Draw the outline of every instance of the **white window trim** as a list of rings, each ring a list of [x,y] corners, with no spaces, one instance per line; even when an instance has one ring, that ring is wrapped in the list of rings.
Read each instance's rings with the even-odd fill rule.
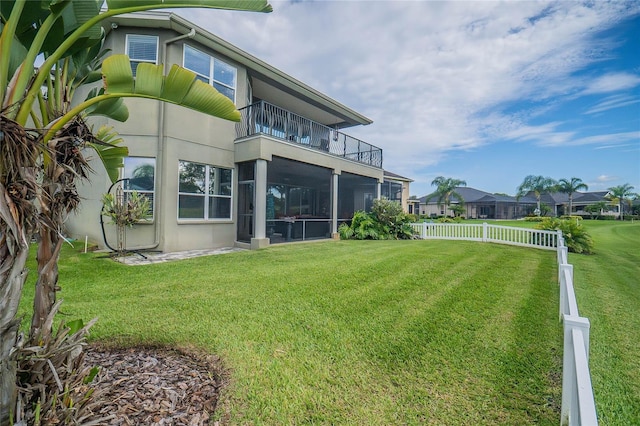
[[[225,61],[209,54],[186,43],[185,42],[183,50],[182,66],[187,69],[195,73],[195,74],[208,80],[209,83],[213,88],[215,83],[230,89],[233,90],[234,95],[232,100],[235,105],[237,96],[238,88],[237,90],[238,80],[238,71],[236,67]],[[209,57],[209,75],[205,75],[191,69],[186,66],[185,61],[186,51],[187,47]],[[232,68],[235,70],[235,87],[229,85],[214,79],[214,61],[219,61]]]
[[[183,192],[179,191],[180,183],[180,173],[178,169],[178,185],[177,208],[176,216],[179,223],[192,223],[233,222],[234,208],[233,198],[234,190],[235,168],[224,167],[186,160],[179,160],[178,165],[182,162],[196,164],[205,166],[205,192],[202,194]],[[231,171],[231,180],[230,184],[231,188],[231,195],[223,195],[209,194],[210,182],[210,168],[223,169]],[[204,213],[202,218],[180,218],[180,195],[189,196],[195,196],[204,197]],[[228,218],[209,218],[209,198],[225,198],[230,200],[230,214]]]
[[[125,52],[129,57],[131,61],[142,63],[142,62],[155,64],[156,65],[158,64],[159,54],[158,50],[159,48],[159,37],[154,35],[144,34],[138,34],[130,33],[126,34],[125,48]],[[154,61],[143,59],[132,58],[129,54],[129,36],[142,36],[154,38],[156,42],[156,52],[155,56],[156,58]]]

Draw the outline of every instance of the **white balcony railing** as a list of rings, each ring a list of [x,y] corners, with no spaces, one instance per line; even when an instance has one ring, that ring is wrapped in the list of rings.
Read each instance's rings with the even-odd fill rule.
[[[241,121],[236,124],[236,137],[239,139],[250,136],[262,134],[350,160],[376,167],[382,169],[382,149],[321,124],[264,101],[260,101],[239,110],[241,114]]]

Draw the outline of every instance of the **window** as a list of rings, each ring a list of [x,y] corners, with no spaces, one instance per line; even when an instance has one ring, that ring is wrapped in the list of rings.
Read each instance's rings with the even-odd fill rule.
[[[381,186],[381,197],[388,199],[386,200],[394,201],[400,203],[402,202],[402,184],[397,182],[391,181],[387,181],[385,180]]]
[[[130,59],[133,76],[135,76],[138,64],[144,62],[157,64],[158,40],[158,36],[128,34],[126,38],[127,49],[126,50]]]
[[[236,82],[237,72],[236,68],[222,61],[185,44],[184,53],[183,66],[188,69],[196,73],[198,79],[213,86],[217,90],[235,103]]]
[[[179,186],[178,219],[231,219],[232,177],[232,169],[221,168],[213,166],[184,161],[179,161]]]
[[[153,219],[154,209],[155,177],[155,158],[137,157],[128,157],[124,159],[124,178],[129,180],[123,181],[123,187],[125,198],[127,200],[127,195],[133,191],[137,191],[141,195],[150,200],[151,207],[149,213],[151,217],[148,219]]]

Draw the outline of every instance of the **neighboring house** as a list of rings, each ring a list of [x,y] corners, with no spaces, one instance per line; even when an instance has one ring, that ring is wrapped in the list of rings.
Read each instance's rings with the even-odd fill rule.
[[[568,194],[564,193],[542,193],[540,197],[541,203],[548,206],[551,210],[550,216],[560,216],[565,214],[565,211],[568,207],[569,199]],[[535,194],[533,192],[529,192],[526,196],[535,198]],[[574,200],[578,194],[573,194]]]
[[[343,128],[370,124],[371,120],[212,34],[172,13],[154,11],[113,17],[104,26],[107,36],[104,47],[130,56],[133,68],[142,62],[170,65],[176,63],[189,69],[234,101],[242,116],[241,122],[235,123],[212,117],[181,107],[145,99],[126,98],[131,116],[125,124],[103,119],[118,131],[129,150],[122,176],[124,194],[135,189],[153,200],[152,218],[126,231],[127,248],[173,251],[234,246],[257,248],[278,242],[336,237],[339,223],[350,219],[356,210],[370,210],[373,200],[386,194],[406,205],[410,180],[382,170],[382,149],[342,133]],[[70,218],[68,232],[73,236],[103,242],[99,223],[102,194],[109,190],[110,184],[104,172],[98,172],[80,192],[84,200],[78,216]],[[116,239],[115,226],[106,225],[106,238],[114,247]]]
[[[571,213],[568,212],[569,206],[569,198],[567,193],[547,193],[541,194],[541,202],[549,206],[554,216],[568,215],[568,214],[584,216],[590,216],[590,213],[585,210],[585,207],[601,202],[606,202],[607,208],[599,213],[602,215],[608,215],[617,216],[620,212],[617,204],[612,203],[609,197],[609,191],[593,191],[591,192],[577,192],[573,194],[572,209]],[[533,192],[526,195],[534,198]]]
[[[536,199],[528,196],[517,199],[511,196],[498,194],[493,194],[472,188],[468,187],[458,187],[454,190],[463,198],[465,211],[462,216],[471,219],[515,219],[520,218],[532,213],[536,207]],[[432,194],[419,198],[419,214],[433,217],[442,216],[454,216],[453,212],[448,208],[445,212],[446,206],[442,203],[438,203],[438,198],[436,194]],[[459,204],[460,200],[453,195],[450,201],[450,207]]]

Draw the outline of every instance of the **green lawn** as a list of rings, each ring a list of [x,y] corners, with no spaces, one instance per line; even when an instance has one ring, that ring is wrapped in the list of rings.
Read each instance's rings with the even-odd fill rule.
[[[589,318],[591,325],[590,365],[598,415],[601,425],[640,425],[640,222],[585,221],[584,225],[594,239],[596,255],[590,256],[569,254],[569,262],[574,264],[574,277],[580,315]]]
[[[562,329],[558,319],[557,269],[554,252],[471,242],[451,241],[333,241],[329,242],[275,246],[265,250],[206,257],[165,264],[131,267],[66,248],[60,265],[63,309],[70,318],[100,318],[90,338],[125,344],[149,343],[194,347],[222,356],[232,380],[222,399],[232,424],[522,424],[559,424]],[[576,266],[576,280],[581,314],[592,319],[592,369],[601,424],[632,424],[638,415],[638,360],[639,322],[632,310],[622,312],[622,306],[638,306],[638,261],[630,237],[628,259],[615,260],[612,249],[621,250],[616,240],[634,234],[638,242],[638,223],[611,239],[609,249],[600,240],[618,227],[612,222],[592,228],[598,255],[569,257]],[[26,291],[23,313],[32,296],[31,285]],[[629,326],[611,312],[624,314]],[[613,263],[600,273],[597,265]]]

